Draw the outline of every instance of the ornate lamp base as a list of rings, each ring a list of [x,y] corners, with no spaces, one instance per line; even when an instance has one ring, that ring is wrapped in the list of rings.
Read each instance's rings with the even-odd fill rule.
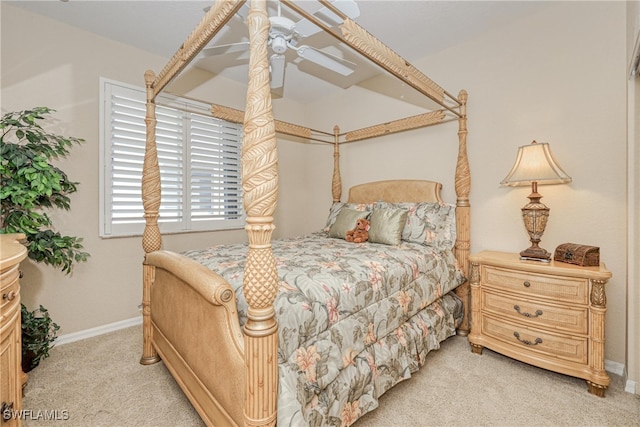
[[[531,201],[522,208],[523,220],[527,231],[530,237],[531,246],[519,253],[522,260],[531,260],[545,262],[550,262],[551,254],[544,249],[539,247],[539,243],[546,227],[547,220],[549,216],[549,208],[540,202],[541,196],[537,191],[537,182],[532,182],[532,192],[528,197]]]
[[[543,248],[532,246],[520,252],[520,260],[528,260],[544,262],[550,262],[551,254]]]

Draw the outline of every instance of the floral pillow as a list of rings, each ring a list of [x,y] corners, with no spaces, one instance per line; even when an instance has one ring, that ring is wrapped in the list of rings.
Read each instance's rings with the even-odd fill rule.
[[[418,243],[435,248],[439,250],[450,250],[454,248],[456,237],[456,229],[455,206],[450,204],[430,203],[425,202],[421,203],[391,203],[379,201],[375,205],[376,208],[397,208],[406,209],[408,212],[406,223],[402,232],[402,240],[407,242]]]
[[[331,206],[330,210],[326,225],[323,230],[326,232],[329,232],[330,227],[334,224],[339,213],[343,208],[360,211],[369,211],[373,210],[373,204],[359,204],[340,202],[336,202]]]

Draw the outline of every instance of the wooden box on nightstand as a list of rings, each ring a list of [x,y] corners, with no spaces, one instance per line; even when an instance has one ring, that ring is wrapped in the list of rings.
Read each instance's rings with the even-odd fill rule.
[[[564,374],[585,379],[591,393],[602,397],[611,380],[604,369],[606,300],[605,285],[611,276],[603,264],[595,267],[583,267],[555,261],[548,263],[533,261],[521,261],[518,254],[501,252],[484,251],[470,256],[471,270],[471,331],[468,338],[473,351],[481,355],[484,347],[529,364]]]

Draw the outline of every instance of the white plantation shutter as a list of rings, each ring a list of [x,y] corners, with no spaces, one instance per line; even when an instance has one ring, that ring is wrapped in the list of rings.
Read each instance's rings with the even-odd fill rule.
[[[159,224],[162,232],[176,232],[238,228],[242,228],[244,224],[241,187],[241,126],[208,116],[182,110],[200,110],[204,107],[189,100],[166,99],[163,104],[181,106],[181,109],[158,105],[156,109],[156,140],[161,179],[161,203]],[[146,136],[145,119],[145,92],[141,89],[125,86],[104,80],[102,93],[104,109],[102,116],[103,140],[101,177],[103,184],[101,236],[140,235],[144,228],[144,212],[141,196],[141,182]]]
[[[239,125],[210,117],[192,114],[190,124],[190,156],[191,160],[190,177],[190,202],[191,218],[194,223],[209,220],[242,220],[241,180],[240,171],[241,153],[239,141],[241,137],[241,129]]]
[[[144,114],[144,105],[124,94],[113,94],[110,100],[111,118],[109,122],[111,138],[110,162],[111,174],[109,197],[110,211],[110,223],[116,227],[122,224],[145,223],[141,215],[141,192],[140,185],[144,152],[145,126],[139,119],[140,114]]]
[[[176,224],[172,227],[164,226],[174,232],[188,227],[180,226],[183,220],[184,174],[185,164],[184,147],[187,143],[184,134],[183,112],[165,107],[156,106],[156,140],[158,163],[160,168],[161,186],[160,224],[168,222]]]

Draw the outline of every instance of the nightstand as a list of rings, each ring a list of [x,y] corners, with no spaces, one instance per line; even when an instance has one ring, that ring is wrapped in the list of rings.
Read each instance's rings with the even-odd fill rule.
[[[603,398],[610,379],[604,368],[606,299],[604,286],[611,276],[602,263],[599,267],[582,267],[560,262],[521,261],[517,253],[484,251],[469,257],[471,268],[471,331],[468,338],[473,352],[481,354],[484,347],[529,364],[560,373],[585,379],[591,393]]]

